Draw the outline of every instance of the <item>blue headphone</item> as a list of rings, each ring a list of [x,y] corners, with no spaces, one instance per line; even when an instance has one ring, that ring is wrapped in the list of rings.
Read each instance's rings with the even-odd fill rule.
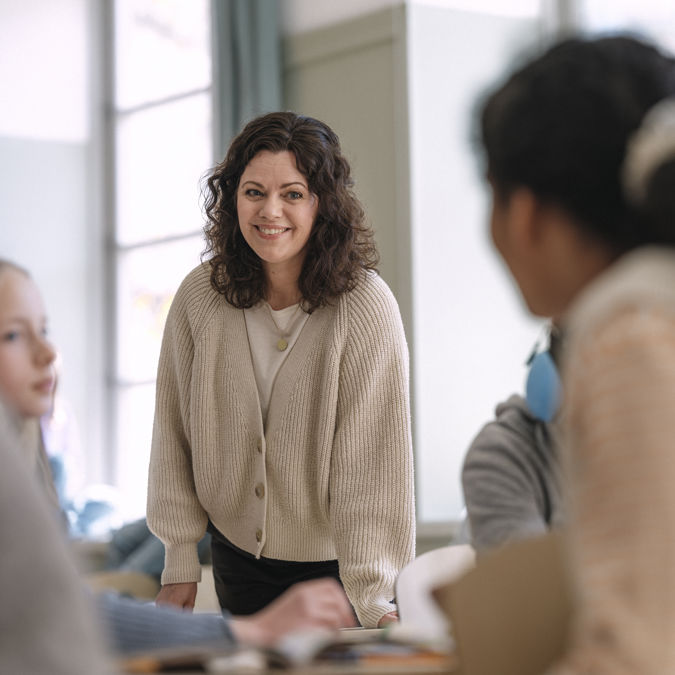
[[[537,341],[525,364],[529,367],[526,383],[526,402],[531,413],[537,418],[545,422],[552,422],[560,407],[562,399],[562,384],[554,358],[551,352],[551,347],[554,340],[559,340],[559,336],[553,327],[547,326],[548,346],[545,350],[541,350],[541,339]]]

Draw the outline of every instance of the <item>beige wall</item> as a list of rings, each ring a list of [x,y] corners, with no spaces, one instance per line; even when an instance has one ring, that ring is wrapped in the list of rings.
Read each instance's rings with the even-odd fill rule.
[[[357,190],[375,232],[381,256],[380,271],[399,301],[410,341],[410,264],[408,186],[407,107],[405,87],[405,9],[401,5],[336,25],[285,38],[285,106],[289,109],[316,117],[328,123],[340,137],[343,149],[353,168]]]
[[[343,22],[356,17],[372,13],[387,7],[403,4],[403,0],[333,0],[280,0],[280,11],[281,27],[284,35],[294,35]]]

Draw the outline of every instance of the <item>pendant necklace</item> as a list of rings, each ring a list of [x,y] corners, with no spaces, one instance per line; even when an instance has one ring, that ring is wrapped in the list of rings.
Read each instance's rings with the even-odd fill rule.
[[[289,328],[293,325],[294,320],[301,307],[299,302],[295,310],[291,315],[286,324],[283,331],[275,319],[271,306],[266,302],[267,307],[269,311],[270,317],[279,336],[276,345],[277,350],[281,352],[285,351],[288,347]]]

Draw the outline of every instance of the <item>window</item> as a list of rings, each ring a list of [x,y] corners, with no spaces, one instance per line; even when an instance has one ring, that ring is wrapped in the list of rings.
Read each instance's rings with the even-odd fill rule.
[[[200,179],[213,163],[211,33],[211,6],[209,0],[115,0],[112,6],[113,85],[110,121],[114,166],[109,179],[112,185],[112,284],[115,301],[112,313],[114,356],[110,367],[113,420],[110,446],[112,480],[121,492],[128,517],[144,515],[153,416],[156,368],[165,319],[174,294],[183,277],[198,263],[203,246],[200,204]]]
[[[671,51],[675,51],[675,4],[661,0],[642,0],[639,4],[629,0],[578,0],[578,13],[580,24],[585,30],[596,31],[626,31],[639,32],[656,41]]]
[[[525,361],[540,329],[540,322],[528,316],[512,281],[488,239],[489,198],[471,140],[476,101],[493,85],[521,51],[535,48],[544,37],[542,22],[536,5],[514,17],[492,3],[480,2],[481,11],[467,11],[450,7],[416,3],[408,9],[407,53],[410,128],[411,220],[413,331],[412,355],[418,520],[425,524],[460,520],[463,506],[460,477],[463,460],[470,443],[482,426],[494,417],[495,404],[522,390],[526,375]]]

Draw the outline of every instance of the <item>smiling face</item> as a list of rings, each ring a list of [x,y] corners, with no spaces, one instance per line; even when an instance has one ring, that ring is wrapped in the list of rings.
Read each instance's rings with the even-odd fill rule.
[[[276,153],[262,151],[251,160],[242,174],[237,191],[237,210],[239,226],[245,240],[262,261],[266,274],[283,269],[291,271],[299,276],[306,251],[306,247],[318,210],[318,197],[309,191],[307,179],[298,170],[294,155],[288,151]]]
[[[8,407],[23,418],[40,417],[51,409],[55,379],[54,362],[56,356],[54,348],[46,338],[46,316],[41,296],[34,282],[22,272],[10,267],[0,270],[0,395]]]

